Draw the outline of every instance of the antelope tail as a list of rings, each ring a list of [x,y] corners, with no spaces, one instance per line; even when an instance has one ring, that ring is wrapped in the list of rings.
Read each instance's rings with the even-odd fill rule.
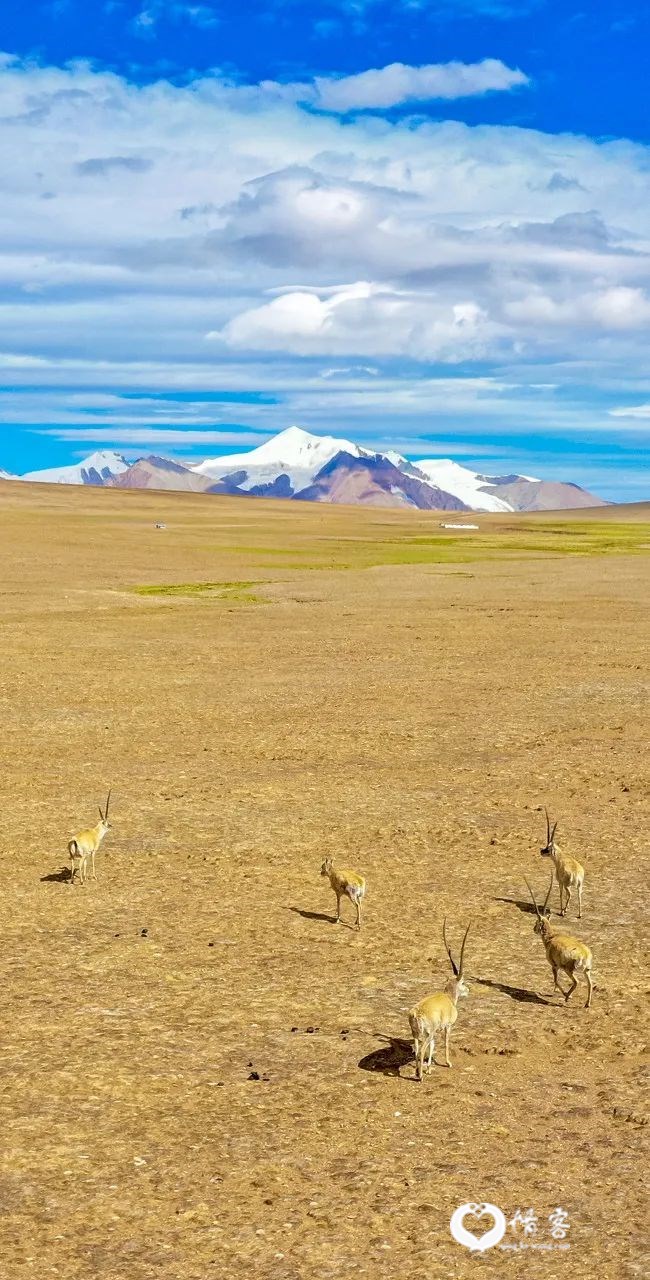
[[[78,845],[76,840],[72,839],[68,844],[68,851],[71,858],[79,855]]]

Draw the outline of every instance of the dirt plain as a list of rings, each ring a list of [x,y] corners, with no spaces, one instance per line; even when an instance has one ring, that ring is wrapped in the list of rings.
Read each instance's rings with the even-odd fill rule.
[[[0,486],[2,771],[1,977],[4,1011],[0,1064],[0,1251],[5,1279],[207,1280],[242,1276],[300,1280],[507,1276],[637,1277],[647,1273],[647,1096],[643,1088],[648,789],[647,769],[650,511],[596,514],[589,554],[575,553],[591,519],[482,517],[474,546],[441,532],[436,515],[5,483]],[[539,858],[545,802],[559,819],[558,840],[587,866],[584,920],[570,925],[594,950],[595,1002],[587,1014],[581,985],[568,1007],[558,998],[525,898],[524,873],[545,893],[549,866]],[[451,1040],[452,1065],[415,1084],[405,1010],[448,977],[440,927],[446,913],[454,940],[472,917],[466,960],[470,987]],[[503,1243],[553,1243],[547,1216],[558,1206],[568,1213],[568,1249],[469,1252],[450,1238],[449,1217],[460,1204],[478,1201],[537,1213],[539,1233],[526,1239],[509,1228]],[[113,827],[98,859],[98,881],[83,888],[67,883],[67,840],[95,817],[111,783]],[[332,924],[334,897],[318,870],[327,854],[364,872],[369,886],[363,931]]]

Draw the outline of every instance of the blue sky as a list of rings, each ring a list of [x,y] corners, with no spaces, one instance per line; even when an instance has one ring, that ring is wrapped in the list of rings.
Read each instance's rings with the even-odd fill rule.
[[[291,423],[417,456],[446,455],[487,472],[514,470],[576,481],[621,501],[648,497],[650,428],[650,116],[646,107],[650,18],[646,6],[609,0],[588,7],[547,0],[280,0],[233,5],[229,0],[4,0],[0,21],[0,146],[3,182],[0,230],[0,467],[15,472],[74,460],[100,446],[201,458],[257,443]]]

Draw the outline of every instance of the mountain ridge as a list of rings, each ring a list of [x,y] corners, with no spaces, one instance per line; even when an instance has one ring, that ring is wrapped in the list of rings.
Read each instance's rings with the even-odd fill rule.
[[[293,425],[247,452],[185,463],[153,454],[144,455],[130,462],[114,450],[99,450],[73,465],[29,472],[19,477],[1,473],[2,478],[26,482],[93,485],[120,488],[143,488],[192,491],[205,493],[394,507],[405,506],[423,510],[499,512],[569,509],[611,505],[573,482],[546,480],[513,472],[493,477],[474,471],[448,458],[407,459],[395,451],[372,451],[343,438],[316,436]]]

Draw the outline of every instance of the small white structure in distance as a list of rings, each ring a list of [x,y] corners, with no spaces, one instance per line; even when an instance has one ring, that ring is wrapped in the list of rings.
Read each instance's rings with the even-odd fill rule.
[[[166,529],[166,524],[161,522],[157,522],[155,526],[156,529]]]
[[[461,523],[450,523],[441,522],[440,527],[446,529],[476,530],[480,529],[477,524]]]

